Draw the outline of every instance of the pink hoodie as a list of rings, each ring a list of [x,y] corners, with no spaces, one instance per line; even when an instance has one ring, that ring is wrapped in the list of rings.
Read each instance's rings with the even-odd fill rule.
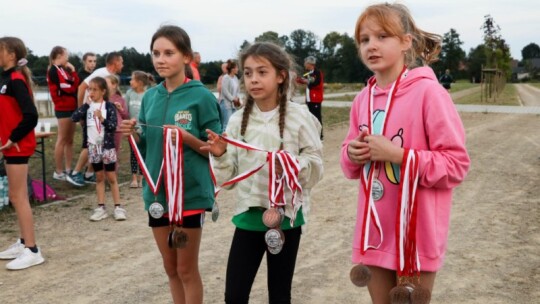
[[[397,145],[419,151],[419,183],[417,193],[418,204],[417,245],[422,271],[436,271],[441,269],[446,250],[452,197],[452,189],[461,183],[468,172],[470,161],[465,145],[465,138],[463,125],[449,94],[439,83],[431,68],[422,67],[413,69],[406,74],[399,85],[387,123],[384,135]],[[400,166],[388,163],[380,169],[379,180],[384,184],[384,195],[375,205],[380,219],[383,232],[383,241],[379,249],[369,249],[363,256],[360,251],[360,245],[363,217],[366,200],[361,182],[359,184],[359,194],[356,225],[353,246],[353,263],[361,263],[395,270],[397,268],[395,230],[398,198]],[[369,93],[367,88],[359,93],[354,100],[350,114],[350,128],[342,146],[340,163],[345,176],[350,179],[359,179],[364,167],[350,162],[347,153],[347,146],[350,141],[358,136],[361,129],[368,125],[368,115]],[[383,89],[376,87],[374,95],[374,128],[376,129],[383,115],[375,115],[379,111],[384,111],[391,85]],[[378,245],[378,239],[370,235],[370,245]]]

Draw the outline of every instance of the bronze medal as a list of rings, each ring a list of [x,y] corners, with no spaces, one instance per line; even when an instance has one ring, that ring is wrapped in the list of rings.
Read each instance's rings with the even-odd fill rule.
[[[163,216],[164,212],[164,208],[161,203],[157,202],[153,202],[150,206],[148,210],[149,213],[152,218],[157,219],[161,218]]]
[[[217,201],[215,201],[212,208],[211,215],[212,221],[215,222],[218,220],[219,216],[219,209]]]
[[[177,227],[173,230],[172,234],[171,241],[172,248],[176,248],[178,249],[185,248],[187,244],[188,240],[188,235],[183,231],[182,227]]]
[[[375,178],[373,179],[372,188],[372,196],[374,201],[378,201],[379,200],[383,197],[384,193],[384,188],[382,183],[379,179]]]
[[[275,208],[271,208],[264,211],[263,216],[263,224],[269,228],[273,228],[278,227],[281,223],[283,215]]]

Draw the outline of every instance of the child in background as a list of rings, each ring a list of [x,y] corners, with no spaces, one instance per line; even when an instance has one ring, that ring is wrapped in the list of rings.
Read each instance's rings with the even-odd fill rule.
[[[134,131],[138,120],[133,119],[122,121],[122,131],[128,135],[133,135],[145,166],[148,170],[145,175],[160,186],[152,191],[149,182],[144,183],[143,196],[145,208],[148,212],[148,224],[151,228],[157,246],[160,252],[174,303],[189,303],[198,304],[203,303],[203,286],[199,270],[199,252],[206,209],[212,208],[215,198],[209,167],[208,153],[200,151],[200,147],[206,144],[207,138],[205,130],[210,129],[221,134],[221,124],[219,118],[219,107],[213,94],[199,81],[195,81],[186,77],[186,70],[193,56],[190,39],[187,33],[178,26],[161,26],[153,36],[151,42],[152,62],[159,75],[164,78],[163,82],[147,91],[144,96],[138,119],[141,124],[140,133]],[[175,129],[182,134],[184,163],[182,223],[178,225],[174,221],[175,214],[170,214],[168,204],[172,199],[167,200],[165,188],[166,179],[160,174],[166,151],[164,144],[165,140],[163,126],[168,129]],[[183,246],[175,247],[172,240],[175,239],[170,233],[179,229],[185,234],[187,241]]]
[[[449,94],[440,86],[432,69],[426,65],[435,61],[440,50],[441,36],[422,31],[417,28],[407,8],[403,5],[386,3],[368,7],[360,16],[356,24],[355,37],[361,60],[374,74],[367,86],[354,99],[350,114],[350,127],[341,149],[341,166],[346,178],[361,179],[352,260],[356,265],[351,273],[351,278],[356,285],[368,287],[373,303],[388,303],[402,295],[408,300],[424,294],[424,301],[429,300],[437,271],[442,267],[446,249],[453,188],[460,184],[468,172],[470,161],[465,145],[465,137],[463,125]],[[357,276],[354,269],[363,269]],[[409,235],[403,231],[414,231]],[[407,287],[413,286],[412,293]]]
[[[265,252],[268,268],[268,283],[269,303],[290,303],[292,282],[301,234],[301,226],[307,222],[311,189],[321,180],[323,171],[322,146],[319,135],[321,125],[306,107],[288,101],[287,97],[291,65],[291,61],[287,53],[276,45],[269,43],[256,43],[243,51],[239,61],[242,67],[247,99],[244,107],[231,116],[224,136],[241,141],[268,151],[287,151],[297,159],[300,167],[298,180],[302,187],[303,204],[298,209],[287,203],[285,207],[275,208],[269,205],[269,175],[270,165],[266,164],[261,170],[236,185],[238,197],[232,222],[236,227],[231,246],[227,268],[225,294],[225,303],[248,303],[251,287]],[[209,151],[215,158],[214,168],[218,185],[265,162],[268,153],[257,151],[251,151],[227,144],[218,134],[208,130],[210,146],[203,149]],[[286,242],[274,246],[265,242],[265,235],[269,229],[263,221],[263,212],[278,208],[286,218],[274,228],[282,230]],[[275,162],[276,172],[280,177],[284,170],[279,162]],[[285,197],[290,199],[290,192],[285,192]]]
[[[130,118],[133,119],[138,119],[142,101],[145,92],[155,81],[151,74],[141,71],[134,71],[131,76],[130,87],[126,93],[126,100]],[[132,181],[130,185],[130,188],[142,187],[142,173],[137,162],[134,152],[130,147],[130,158],[132,177]]]
[[[105,77],[107,83],[109,98],[109,102],[113,103],[116,107],[117,119],[117,131],[115,132],[114,139],[115,147],[117,158],[116,173],[119,170],[120,156],[121,140],[123,135],[118,129],[121,124],[122,120],[129,119],[129,114],[125,99],[122,96],[119,86],[120,82],[118,76],[112,74]]]
[[[126,210],[121,207],[119,189],[116,173],[116,167],[117,157],[115,147],[114,137],[117,125],[117,117],[115,105],[108,101],[108,90],[106,80],[101,77],[96,77],[89,81],[88,98],[80,108],[76,110],[72,117],[73,121],[77,122],[84,119],[87,121],[85,125],[88,143],[89,162],[92,166],[96,175],[96,189],[98,201],[98,206],[90,217],[90,221],[99,221],[109,217],[105,207],[105,176],[110,186],[115,207],[113,215],[116,221],[121,221],[126,219]]]
[[[41,264],[45,261],[35,240],[34,222],[28,196],[27,184],[28,168],[28,159],[33,155],[36,145],[34,130],[38,120],[38,114],[33,99],[31,73],[27,65],[27,50],[24,44],[18,37],[1,37],[0,42],[0,67],[2,71],[0,79],[0,103],[2,107],[0,113],[0,152],[4,154],[6,171],[9,182],[9,198],[16,212],[20,230],[20,238],[6,250],[0,252],[0,259],[14,259],[5,266],[10,270],[18,270]]]

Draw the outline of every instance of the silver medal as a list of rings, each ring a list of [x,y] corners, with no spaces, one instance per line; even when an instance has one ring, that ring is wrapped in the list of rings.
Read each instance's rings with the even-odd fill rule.
[[[159,202],[155,202],[151,204],[148,210],[151,217],[155,219],[158,219],[162,217],[164,213],[164,207]]]
[[[95,141],[96,143],[96,145],[102,145],[104,137],[102,137],[104,136],[100,134],[100,136],[99,134]]]
[[[212,208],[211,215],[212,221],[215,222],[218,220],[219,216],[219,209],[217,201],[216,201],[213,206]]]
[[[283,248],[283,245],[280,245],[274,248],[272,247],[270,247],[268,245],[267,249],[268,247],[268,252],[275,255],[280,253]]]
[[[376,201],[380,200],[383,196],[384,192],[384,188],[382,182],[379,180],[375,178],[374,180],[373,178],[372,189],[372,196],[374,201]]]
[[[270,229],[266,232],[265,237],[265,241],[268,247],[272,248],[276,248],[282,245],[283,242],[280,231],[276,229]]]

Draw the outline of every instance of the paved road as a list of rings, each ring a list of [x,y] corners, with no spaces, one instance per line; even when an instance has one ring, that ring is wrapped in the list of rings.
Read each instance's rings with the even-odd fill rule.
[[[528,84],[515,84],[516,88],[522,104],[525,106],[540,106],[540,89],[537,88]]]

